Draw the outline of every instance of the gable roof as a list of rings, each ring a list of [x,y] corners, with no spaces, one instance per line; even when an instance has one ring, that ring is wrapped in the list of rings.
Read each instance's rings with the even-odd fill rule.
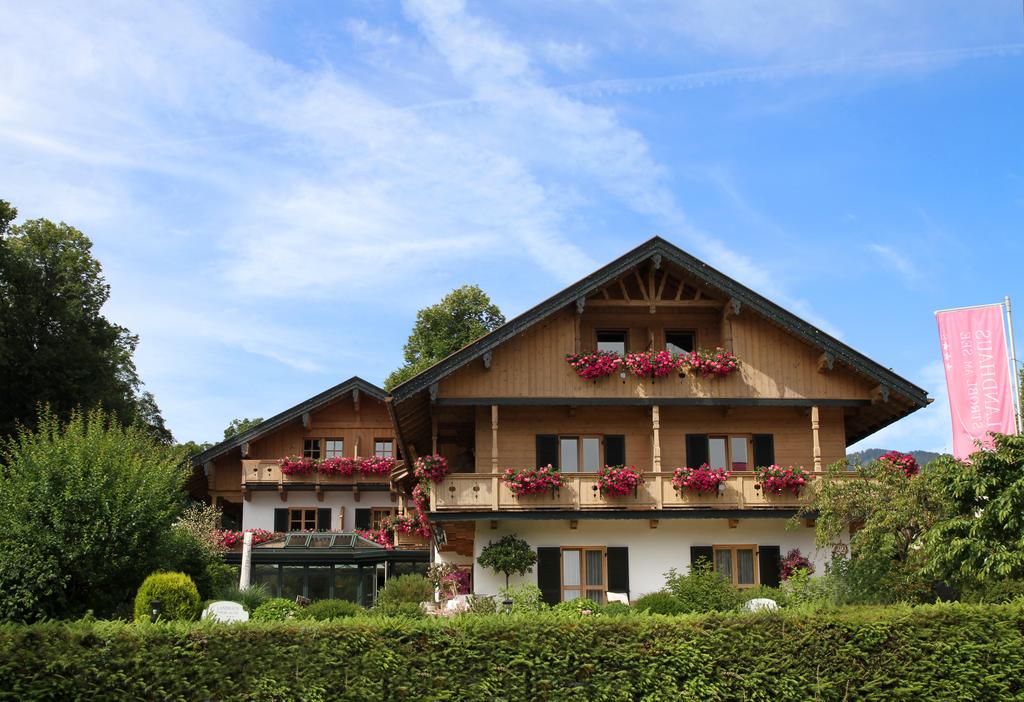
[[[353,377],[280,413],[243,432],[242,432],[190,458],[193,466],[199,466],[245,444],[300,418],[305,413],[314,411],[355,390],[382,401],[388,396],[383,389],[357,376]]]
[[[584,300],[587,296],[645,261],[652,258],[657,268],[665,261],[670,262],[734,300],[763,316],[792,334],[833,357],[880,385],[903,396],[915,410],[930,403],[926,391],[764,297],[665,240],[656,236],[475,341],[392,389],[393,401],[400,402],[428,388],[433,384],[572,303]]]

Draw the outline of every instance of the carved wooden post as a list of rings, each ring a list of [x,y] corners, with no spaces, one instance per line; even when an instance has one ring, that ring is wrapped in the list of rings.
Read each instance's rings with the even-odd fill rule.
[[[491,423],[492,433],[491,456],[491,473],[498,473],[498,405],[491,405]]]
[[[661,458],[660,435],[660,407],[657,405],[652,405],[652,444],[653,468],[656,473],[654,489],[655,488],[656,507],[660,510],[663,506],[662,463]]]
[[[432,445],[432,452],[435,456],[438,452],[438,421],[436,416],[432,416],[431,419]]]
[[[813,446],[813,459],[815,472],[821,472],[822,466],[820,440],[820,415],[818,406],[812,406],[811,411],[811,423]]]

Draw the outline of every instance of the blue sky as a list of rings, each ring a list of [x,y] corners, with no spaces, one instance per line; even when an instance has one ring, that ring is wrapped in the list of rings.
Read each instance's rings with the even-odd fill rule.
[[[0,193],[27,218],[63,219],[90,235],[113,292],[106,313],[141,336],[137,366],[178,439],[215,440],[234,416],[268,416],[356,373],[377,383],[401,362],[401,348],[417,310],[465,282],[479,283],[510,317],[658,233],[931,391],[935,404],[864,441],[865,446],[943,450],[951,439],[933,310],[1015,298],[1024,329],[1024,232],[1024,22],[1020,2],[782,0],[558,3],[532,1],[248,2],[218,3],[0,3]]]

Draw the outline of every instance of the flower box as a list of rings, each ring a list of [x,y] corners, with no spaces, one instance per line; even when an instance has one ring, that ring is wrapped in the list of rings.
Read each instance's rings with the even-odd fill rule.
[[[624,359],[618,353],[599,351],[592,354],[571,354],[566,356],[566,360],[580,378],[594,380],[612,375],[618,372],[624,366]]]
[[[681,359],[681,365],[688,370],[699,374],[703,377],[723,377],[727,376],[738,368],[738,360],[735,355],[717,346],[714,350],[700,349],[696,350]]]
[[[642,475],[638,472],[634,466],[606,466],[599,471],[597,483],[598,490],[602,496],[610,498],[636,496],[638,486],[644,482]]]
[[[797,468],[789,467],[784,468],[777,465],[755,468],[755,477],[762,492],[766,495],[781,495],[788,490],[795,496],[799,495],[801,490],[809,482],[809,474],[801,467]]]
[[[502,477],[502,481],[512,494],[518,498],[551,492],[552,494],[567,483],[567,478],[552,466],[548,465],[543,467],[517,470],[507,468]]]
[[[731,473],[722,468],[712,469],[706,463],[697,468],[681,467],[675,469],[672,480],[672,484],[675,490],[680,493],[687,492],[698,494],[718,496],[724,492],[726,482],[731,475]]]
[[[643,352],[626,354],[624,361],[626,366],[634,376],[641,378],[649,378],[654,379],[668,376],[679,370],[684,362],[682,358],[666,351],[658,352]]]

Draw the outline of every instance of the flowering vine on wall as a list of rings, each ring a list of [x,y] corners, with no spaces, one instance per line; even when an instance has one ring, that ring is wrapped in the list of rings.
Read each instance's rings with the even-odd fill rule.
[[[417,483],[413,488],[407,514],[382,518],[380,527],[375,530],[357,530],[358,534],[389,549],[394,549],[395,533],[413,534],[428,540],[431,536],[429,517],[429,496],[432,483],[439,483],[451,472],[446,459],[440,455],[426,455],[415,460],[413,475],[417,478]]]

